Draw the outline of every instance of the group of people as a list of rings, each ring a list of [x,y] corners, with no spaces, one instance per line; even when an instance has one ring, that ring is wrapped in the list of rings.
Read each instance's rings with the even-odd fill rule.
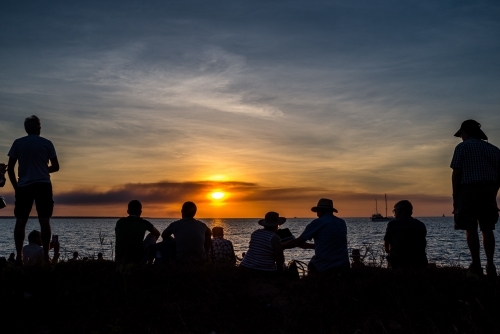
[[[463,140],[456,146],[451,164],[455,229],[465,230],[472,261],[469,270],[478,275],[484,274],[480,259],[480,245],[477,227],[481,229],[487,262],[486,271],[488,276],[497,276],[494,260],[495,239],[493,231],[499,216],[496,199],[500,185],[500,150],[489,142],[479,123],[473,120],[465,120],[455,135]],[[45,263],[58,260],[49,256],[49,249],[58,247],[51,239],[50,220],[54,206],[50,174],[59,171],[59,164],[53,143],[41,136],[41,123],[39,117],[31,116],[25,119],[24,127],[28,135],[15,140],[8,154],[9,158],[7,168],[0,164],[0,176],[7,172],[15,193],[15,210],[16,222],[14,233],[17,263],[29,263],[32,258],[42,258]],[[142,204],[134,199],[128,206],[128,216],[119,220],[116,225],[116,262],[156,262],[201,263],[207,260],[235,265],[237,260],[231,241],[224,239],[223,227],[215,227],[211,230],[202,222],[194,218],[198,207],[192,202],[187,202],[181,207],[182,219],[172,223],[161,233],[149,222],[141,218]],[[347,228],[344,220],[334,215],[337,211],[332,200],[323,198],[311,209],[319,217],[308,224],[299,237],[283,242],[276,231],[287,221],[276,212],[269,212],[257,223],[263,227],[251,233],[248,250],[240,263],[241,270],[272,274],[286,270],[283,250],[296,247],[314,250],[314,255],[308,265],[309,272],[346,271],[350,266],[347,244]],[[407,267],[423,267],[427,266],[426,247],[426,226],[412,217],[413,207],[409,201],[403,199],[394,206],[394,219],[388,223],[384,240],[388,263],[394,268]],[[28,237],[29,245],[24,246],[25,228],[34,201],[41,230],[32,232]],[[360,254],[352,254],[355,263],[360,263]],[[18,178],[14,170],[18,164]],[[0,178],[0,187],[5,181]]]

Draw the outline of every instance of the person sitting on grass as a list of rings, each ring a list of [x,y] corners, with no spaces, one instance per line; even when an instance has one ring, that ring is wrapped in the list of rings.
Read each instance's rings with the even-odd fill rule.
[[[276,233],[280,225],[286,222],[286,217],[280,217],[277,212],[267,212],[265,218],[258,221],[259,225],[264,227],[255,231],[251,234],[248,251],[246,253],[239,267],[249,272],[267,276],[274,276],[283,272],[285,259],[280,237]]]
[[[194,219],[197,209],[195,203],[191,202],[185,202],[182,207],[181,211],[182,219],[173,222],[162,232],[162,237],[164,241],[169,240],[172,235],[175,237],[175,247],[176,261],[179,263],[188,264],[190,263],[195,264],[203,263],[207,258],[207,254],[211,244],[211,232],[206,224],[198,220]]]
[[[145,255],[143,249],[143,247],[145,232],[149,231],[154,237],[156,241],[160,237],[160,232],[148,221],[140,217],[142,213],[142,205],[140,201],[136,200],[129,201],[127,212],[129,216],[118,220],[116,224],[115,231],[116,242],[115,243],[115,261],[125,263],[131,262],[138,263],[142,261]]]
[[[351,267],[352,268],[361,267],[365,267],[365,265],[361,259],[360,249],[353,249],[351,255],[352,260]]]
[[[306,249],[314,249],[315,253],[308,265],[309,274],[326,274],[331,273],[338,274],[342,274],[347,271],[350,267],[347,244],[347,228],[344,220],[335,216],[333,213],[338,211],[334,208],[332,199],[321,198],[318,202],[317,206],[311,208],[311,212],[316,212],[318,218],[309,223],[301,235],[296,239],[283,243],[283,249],[298,247]],[[314,244],[310,244],[305,241],[314,239]]]
[[[100,251],[97,256],[97,261],[103,261],[104,259],[103,260],[103,255]]]
[[[209,253],[210,260],[214,263],[222,263],[226,264],[235,265],[236,263],[236,259],[232,242],[230,240],[224,239],[224,232],[223,227],[219,226],[212,228],[212,236],[213,234],[212,244]]]
[[[79,256],[79,253],[75,251],[74,253],[73,251],[73,257],[68,261],[77,261]]]
[[[24,246],[22,250],[23,258],[23,264],[26,265],[41,264],[45,262],[44,250],[42,242],[41,234],[38,230],[33,230],[28,236],[28,240],[29,244]],[[52,263],[57,263],[60,255],[59,251],[60,247],[59,242],[55,242],[51,241],[49,247],[54,249],[53,257],[51,260]]]
[[[389,264],[393,269],[413,267],[426,267],[428,264],[426,253],[426,236],[427,232],[425,224],[418,220],[412,217],[413,207],[411,203],[407,200],[402,200],[395,204],[393,212],[394,212],[395,219],[389,222],[387,225],[386,233],[384,237],[384,246],[385,250],[388,254],[387,259]]]

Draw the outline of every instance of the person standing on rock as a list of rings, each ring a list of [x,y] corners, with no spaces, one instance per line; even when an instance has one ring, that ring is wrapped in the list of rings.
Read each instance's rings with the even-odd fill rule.
[[[478,275],[484,275],[480,260],[480,243],[477,230],[478,224],[482,233],[483,243],[487,261],[486,270],[488,277],[497,277],[496,268],[493,261],[495,246],[495,239],[493,231],[498,220],[499,214],[496,199],[500,184],[500,149],[487,142],[488,138],[477,121],[471,119],[463,122],[459,130],[455,133],[455,137],[461,137],[462,142],[456,146],[450,167],[453,169],[452,178],[454,214],[455,229],[465,230],[467,243],[473,260],[468,270]]]
[[[24,127],[28,135],[15,140],[8,154],[9,158],[8,165],[8,175],[15,191],[15,207],[14,211],[16,222],[14,233],[15,245],[17,254],[16,263],[22,263],[23,257],[22,253],[25,236],[25,229],[34,201],[35,203],[41,230],[41,240],[43,248],[45,262],[50,263],[49,251],[50,247],[51,231],[50,220],[54,208],[53,195],[50,174],[59,171],[59,164],[54,146],[51,141],[40,136],[41,128],[40,118],[35,115],[25,118]],[[18,161],[18,177],[16,179],[15,166]]]

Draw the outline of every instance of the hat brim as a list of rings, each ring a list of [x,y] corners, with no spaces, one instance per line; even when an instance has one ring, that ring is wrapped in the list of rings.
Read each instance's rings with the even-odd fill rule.
[[[319,210],[333,210],[333,212],[338,213],[338,210],[332,207],[326,207],[314,206],[316,207],[312,207],[311,210],[313,212],[317,212]]]
[[[484,140],[488,140],[488,138],[484,132],[480,129],[478,129],[474,131],[476,132],[474,133],[468,133],[470,136],[479,139]],[[463,130],[464,129],[460,129],[453,135],[456,137],[461,137],[461,133]]]
[[[280,217],[279,216],[278,221],[269,222],[264,219],[259,220],[258,223],[259,225],[267,227],[282,225],[286,222],[286,218],[284,217]]]

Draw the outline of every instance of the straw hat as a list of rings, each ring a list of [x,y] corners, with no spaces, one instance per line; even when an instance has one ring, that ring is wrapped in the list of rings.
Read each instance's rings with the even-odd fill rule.
[[[258,221],[258,224],[263,226],[266,227],[270,227],[284,224],[286,222],[286,218],[284,217],[280,217],[278,213],[276,212],[270,212],[266,213],[265,218]]]
[[[323,209],[330,210],[334,210],[332,211],[338,213],[337,209],[334,208],[333,202],[331,199],[321,198],[318,202],[317,206],[311,208],[311,211],[316,212],[319,210]]]

